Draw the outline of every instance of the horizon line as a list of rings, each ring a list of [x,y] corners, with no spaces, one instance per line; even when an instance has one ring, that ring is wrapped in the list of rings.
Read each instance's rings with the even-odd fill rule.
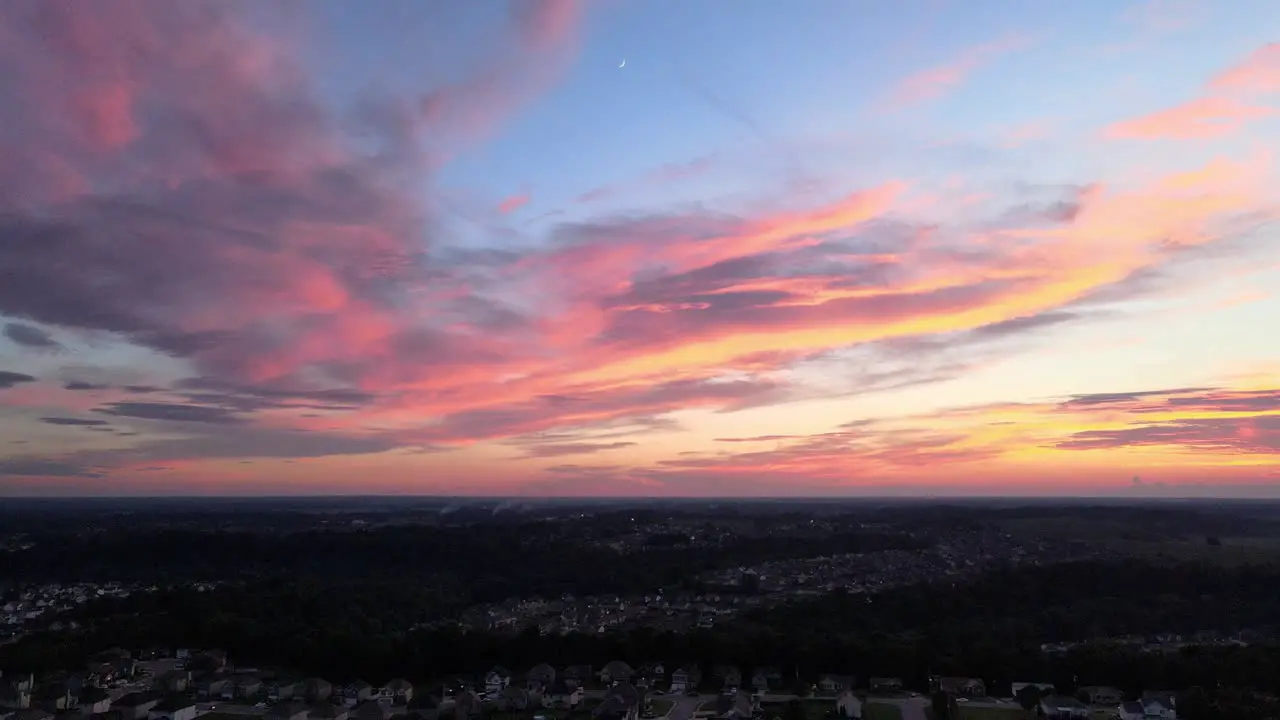
[[[110,500],[346,500],[377,499],[508,502],[590,501],[637,501],[654,502],[687,501],[739,502],[876,501],[919,502],[944,502],[962,500],[1051,502],[1056,501],[1181,501],[1214,500],[1249,502],[1265,501],[1280,502],[1280,495],[1186,495],[1162,494],[1138,495],[1134,494],[1078,495],[839,495],[785,496],[762,495],[756,496],[639,496],[571,495],[555,496],[489,495],[447,495],[380,493],[339,493],[329,494],[253,495],[208,494],[179,495],[175,494],[153,495],[0,495],[0,502],[22,500],[61,501]]]

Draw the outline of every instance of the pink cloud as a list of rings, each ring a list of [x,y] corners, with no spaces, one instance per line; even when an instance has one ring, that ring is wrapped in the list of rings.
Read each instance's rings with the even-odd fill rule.
[[[1046,121],[1033,121],[1012,126],[1005,129],[1003,133],[1002,146],[1008,148],[1016,148],[1049,137],[1054,128],[1053,123]]]
[[[529,203],[530,199],[529,194],[520,194],[510,196],[502,200],[498,205],[498,211],[503,214],[509,214],[523,207]]]
[[[1103,130],[1103,136],[1110,139],[1160,140],[1165,139],[1197,140],[1218,138],[1232,135],[1251,122],[1276,116],[1280,109],[1261,100],[1260,96],[1280,92],[1280,44],[1272,43],[1257,50],[1242,61],[1219,74],[1208,83],[1200,96],[1179,105],[1136,118],[1111,124]]]
[[[242,23],[229,6],[212,3],[154,3],[124,0],[107,8],[17,1],[0,10],[0,63],[5,112],[0,139],[7,160],[0,168],[0,189],[21,211],[3,215],[8,271],[0,269],[0,311],[57,326],[104,331],[193,363],[197,372],[248,382],[290,385],[366,383],[397,374],[395,358],[413,358],[440,378],[476,364],[446,350],[464,343],[478,354],[485,341],[464,339],[469,331],[449,327],[449,305],[469,296],[464,283],[418,261],[432,243],[421,211],[397,181],[405,170],[424,176],[431,166],[417,163],[416,137],[400,133],[394,114],[362,115],[396,166],[355,151],[340,116],[320,103],[291,54]],[[515,87],[526,100],[538,92],[524,81],[542,72],[538,53],[557,53],[571,45],[581,5],[553,0],[513,4],[512,43],[474,79],[444,92],[453,99]],[[410,291],[435,313],[406,312],[398,297]],[[481,107],[488,123],[517,107],[505,101]],[[433,128],[447,135],[456,119],[435,118]],[[384,358],[390,364],[374,373],[361,359]],[[35,286],[60,288],[56,293],[32,291]]]
[[[1280,93],[1280,43],[1271,43],[1255,51],[1240,63],[1222,72],[1210,82],[1209,87],[1213,91],[1261,94]]]
[[[933,101],[958,89],[974,73],[1000,56],[1026,48],[1030,44],[1026,38],[1012,37],[967,49],[949,63],[929,68],[900,80],[889,94],[888,102],[891,107],[898,109]]]
[[[1105,130],[1105,137],[1112,139],[1137,139],[1146,140],[1169,139],[1204,139],[1221,137],[1232,134],[1249,122],[1276,115],[1278,111],[1272,108],[1253,106],[1230,98],[1206,96],[1172,108],[1145,116],[1113,124]]]
[[[460,83],[434,89],[420,99],[416,112],[423,134],[434,144],[438,162],[443,162],[461,150],[494,133],[502,123],[540,95],[557,80],[576,51],[586,6],[583,0],[517,0],[509,4],[509,20],[512,31],[508,43],[489,55]],[[450,142],[452,146],[441,146],[441,142]]]

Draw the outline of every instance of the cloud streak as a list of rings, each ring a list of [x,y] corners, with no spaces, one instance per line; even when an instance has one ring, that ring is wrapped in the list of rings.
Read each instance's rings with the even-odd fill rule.
[[[947,63],[928,68],[903,79],[890,91],[887,102],[892,109],[900,110],[935,101],[957,90],[976,72],[1001,56],[1024,49],[1031,44],[1026,37],[1009,37],[989,43],[969,48]]]
[[[1114,123],[1104,129],[1104,137],[1115,140],[1206,140],[1236,135],[1249,124],[1276,116],[1280,109],[1274,104],[1276,99],[1268,96],[1280,93],[1280,44],[1271,43],[1255,51],[1235,65],[1223,71],[1206,84],[1199,96],[1178,105],[1139,117]]]

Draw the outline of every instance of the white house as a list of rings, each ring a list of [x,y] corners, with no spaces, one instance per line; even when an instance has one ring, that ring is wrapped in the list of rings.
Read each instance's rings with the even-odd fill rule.
[[[693,687],[694,683],[691,672],[687,669],[681,668],[672,673],[670,685],[670,692],[675,693],[681,693],[685,692]]]
[[[836,707],[838,715],[849,720],[860,720],[862,717],[863,703],[854,693],[851,689],[846,688],[836,697]]]

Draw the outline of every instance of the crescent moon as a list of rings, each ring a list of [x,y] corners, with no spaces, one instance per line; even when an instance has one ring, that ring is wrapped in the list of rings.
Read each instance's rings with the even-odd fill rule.
[[[626,64],[626,60],[625,57],[620,63],[617,68],[624,68]]]

